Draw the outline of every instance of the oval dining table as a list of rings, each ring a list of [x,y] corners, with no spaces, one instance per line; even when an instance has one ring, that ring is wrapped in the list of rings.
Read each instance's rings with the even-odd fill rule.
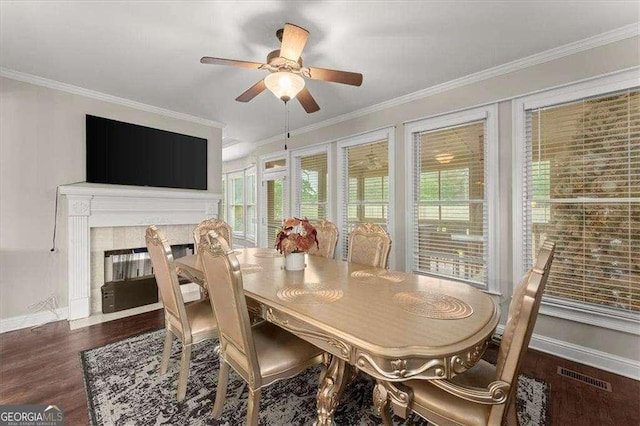
[[[234,251],[240,264],[245,295],[252,301],[254,313],[321,348],[326,352],[327,367],[321,377],[317,400],[318,425],[333,424],[333,416],[344,389],[359,370],[374,377],[379,382],[374,391],[374,404],[383,385],[410,379],[438,380],[451,378],[471,368],[480,360],[499,321],[499,308],[491,296],[469,285],[451,280],[376,268],[365,265],[307,255],[305,270],[289,271],[284,268],[284,257],[272,249],[248,248]],[[184,275],[204,279],[198,256],[191,255],[176,259],[176,269]],[[410,395],[404,395],[393,385],[385,388],[394,393],[395,405],[408,408]]]

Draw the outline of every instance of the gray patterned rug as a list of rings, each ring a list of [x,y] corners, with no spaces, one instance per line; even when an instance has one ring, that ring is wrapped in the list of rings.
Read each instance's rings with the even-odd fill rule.
[[[186,399],[182,404],[175,401],[180,351],[179,342],[175,339],[168,373],[160,377],[159,368],[165,330],[160,330],[101,347],[85,351],[80,354],[84,374],[90,419],[93,425],[244,425],[246,414],[247,386],[235,372],[231,371],[223,417],[218,421],[211,418],[210,414],[215,396],[219,360],[213,349],[215,345],[211,342],[200,344],[193,350]],[[315,419],[317,382],[319,373],[319,366],[289,380],[279,382],[263,390],[260,406],[260,425],[311,425]],[[362,372],[347,388],[335,415],[337,425],[378,425],[382,421],[373,413],[372,398],[373,380]],[[518,414],[521,425],[550,425],[548,417],[548,386],[544,382],[520,375],[518,394]],[[405,420],[394,416],[395,425],[427,425],[417,416]]]

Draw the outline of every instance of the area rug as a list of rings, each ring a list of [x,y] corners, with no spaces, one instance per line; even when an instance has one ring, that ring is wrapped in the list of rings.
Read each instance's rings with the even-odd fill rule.
[[[85,351],[80,354],[83,369],[91,424],[99,425],[245,425],[248,389],[244,381],[232,369],[223,415],[219,421],[210,416],[216,389],[219,360],[214,351],[215,342],[204,342],[193,349],[186,398],[182,404],[175,400],[180,352],[180,345],[175,338],[168,372],[162,376],[158,375],[165,331],[159,330],[101,347]],[[311,425],[316,417],[316,396],[319,367],[308,370],[295,378],[279,382],[263,390],[260,406],[260,425]],[[336,425],[378,425],[382,422],[374,413],[372,402],[373,379],[362,373],[347,388],[334,417]],[[521,425],[550,425],[548,414],[549,398],[547,383],[521,375],[519,379],[518,398],[518,414]],[[394,425],[427,425],[428,423],[415,415],[404,420],[394,416]]]

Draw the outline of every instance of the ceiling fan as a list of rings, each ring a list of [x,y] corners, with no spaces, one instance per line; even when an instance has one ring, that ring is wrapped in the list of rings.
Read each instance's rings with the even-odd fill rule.
[[[269,75],[255,84],[239,96],[235,101],[248,102],[268,88],[277,97],[286,103],[295,96],[308,114],[318,111],[320,107],[305,86],[305,82],[303,77],[357,86],[361,86],[363,78],[362,74],[321,68],[303,66],[301,54],[309,36],[309,32],[305,29],[292,24],[286,23],[283,28],[277,31],[276,35],[281,42],[280,50],[274,50],[267,55],[266,63],[262,63],[202,56],[200,63],[207,64],[227,65],[247,68],[262,69],[270,71]]]

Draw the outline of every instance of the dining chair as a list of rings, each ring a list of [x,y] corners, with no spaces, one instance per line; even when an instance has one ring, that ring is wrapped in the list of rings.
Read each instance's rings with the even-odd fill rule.
[[[217,234],[225,239],[229,247],[233,247],[233,234],[232,227],[228,223],[221,219],[215,218],[211,218],[203,221],[196,226],[193,231],[194,243],[194,253],[197,253],[198,245],[199,244],[201,235],[205,234],[212,230],[216,231]]]
[[[350,262],[368,265],[379,268],[386,268],[391,245],[391,239],[389,234],[379,225],[371,223],[366,223],[357,226],[349,235],[348,252],[348,256],[347,261]]]
[[[333,260],[339,235],[337,226],[333,223],[326,220],[322,219],[312,224],[316,227],[318,244],[312,246],[308,253],[311,255],[322,256]]]
[[[207,219],[199,223],[193,230],[194,248],[194,253],[197,253],[198,246],[201,236],[212,230],[216,231],[217,234],[225,238],[229,246],[233,247],[233,235],[231,226],[223,220],[215,218]],[[193,275],[187,270],[178,267],[177,271],[178,275],[184,277],[200,286],[200,293],[201,299],[208,299],[208,294],[204,281],[199,277]]]
[[[212,415],[215,419],[221,415],[226,397],[229,369],[233,368],[249,386],[247,425],[257,425],[260,397],[263,388],[279,380],[290,378],[312,366],[321,363],[323,359],[322,350],[275,325],[266,321],[251,325],[243,289],[243,282],[239,263],[234,253],[229,247],[226,240],[212,231],[200,241],[199,246],[205,277],[208,284],[211,303],[218,319],[220,346],[220,367],[218,383]],[[214,278],[217,284],[212,285]]]
[[[547,281],[555,249],[555,243],[544,241],[534,266],[523,278],[514,291],[495,366],[482,359],[470,369],[448,380],[411,380],[398,384],[378,382],[374,389],[374,403],[386,426],[392,424],[387,405],[392,404],[394,413],[405,418],[411,410],[428,421],[441,426],[448,425],[484,425],[499,426],[503,424],[517,425],[516,400],[518,372],[522,363],[532,335],[544,289]]]
[[[217,337],[218,333],[217,323],[212,309],[208,300],[203,300],[185,305],[183,299],[170,246],[167,240],[155,225],[150,225],[146,231],[146,243],[151,259],[161,299],[164,306],[166,334],[160,369],[160,374],[165,374],[167,370],[171,352],[173,336],[177,337],[182,342],[182,347],[177,394],[177,399],[180,403],[185,398],[192,345]]]

